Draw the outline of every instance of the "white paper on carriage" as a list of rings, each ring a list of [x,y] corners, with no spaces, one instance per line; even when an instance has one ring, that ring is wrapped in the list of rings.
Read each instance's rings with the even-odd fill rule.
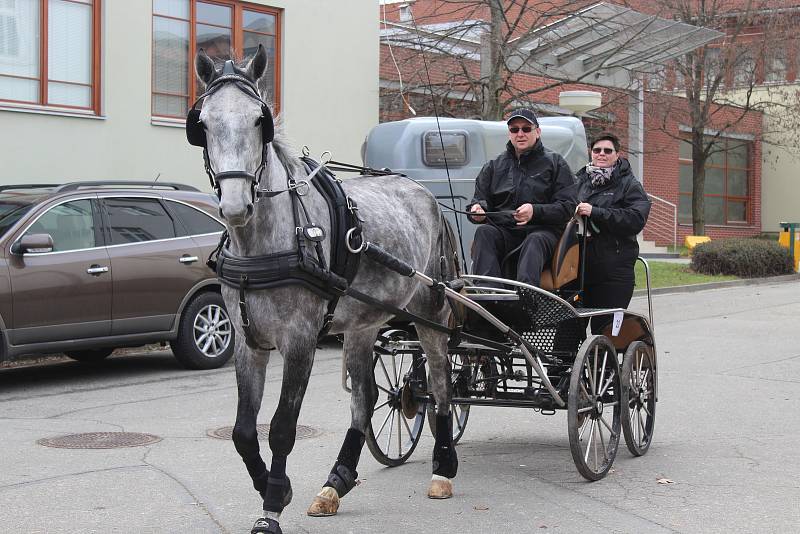
[[[618,336],[623,320],[624,312],[619,312],[615,312],[613,318],[612,332],[612,336]]]

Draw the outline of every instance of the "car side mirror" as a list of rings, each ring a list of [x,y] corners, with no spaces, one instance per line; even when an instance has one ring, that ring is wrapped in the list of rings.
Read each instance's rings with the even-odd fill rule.
[[[29,234],[31,235],[26,235],[12,245],[11,252],[15,254],[52,252],[54,247],[52,236],[49,234]]]

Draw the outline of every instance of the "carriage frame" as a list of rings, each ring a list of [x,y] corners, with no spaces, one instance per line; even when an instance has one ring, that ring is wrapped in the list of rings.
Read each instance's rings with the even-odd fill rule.
[[[612,467],[622,435],[630,452],[636,457],[646,453],[653,439],[658,386],[655,336],[653,326],[650,270],[647,261],[640,257],[646,273],[648,315],[619,308],[593,309],[580,307],[581,283],[577,290],[546,290],[509,279],[463,274],[464,287],[459,291],[448,289],[446,294],[464,326],[451,338],[448,348],[452,387],[453,438],[455,443],[463,436],[472,406],[528,408],[548,416],[566,410],[571,455],[580,474],[589,481],[602,479]],[[426,416],[431,432],[436,435],[433,397],[428,391],[426,356],[410,328],[390,328],[382,332],[374,346],[374,374],[378,395],[365,441],[377,461],[390,467],[401,465],[409,458],[420,441]],[[587,334],[589,318],[612,315],[614,319],[601,335]],[[431,287],[436,282],[418,272],[413,275]],[[585,241],[579,225],[581,259]],[[342,385],[348,391],[347,376],[343,368]]]

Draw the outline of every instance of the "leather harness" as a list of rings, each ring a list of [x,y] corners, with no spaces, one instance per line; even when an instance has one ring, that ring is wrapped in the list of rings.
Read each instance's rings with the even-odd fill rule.
[[[308,219],[308,213],[303,204],[299,188],[290,179],[289,188],[280,192],[288,192],[291,198],[296,232],[296,248],[260,256],[239,256],[230,252],[228,231],[224,231],[219,245],[208,260],[208,265],[215,270],[220,281],[227,286],[238,289],[241,320],[247,343],[251,348],[260,348],[255,341],[250,328],[250,316],[244,293],[248,289],[265,289],[290,285],[300,285],[329,301],[323,325],[317,337],[321,338],[328,334],[339,298],[346,293],[357,271],[361,255],[348,253],[347,244],[359,246],[363,240],[361,223],[356,202],[345,194],[338,179],[326,168],[318,169],[319,164],[304,155],[301,160],[310,176],[313,172],[310,182],[326,201],[330,218],[331,237],[330,266],[326,263],[322,243],[325,236],[322,228]]]

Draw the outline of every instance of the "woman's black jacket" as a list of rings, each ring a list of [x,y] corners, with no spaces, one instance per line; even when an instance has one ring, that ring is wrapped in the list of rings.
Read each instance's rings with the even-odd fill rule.
[[[528,224],[551,226],[555,229],[563,228],[574,212],[575,179],[568,165],[562,156],[544,147],[538,139],[534,146],[518,159],[513,145],[509,142],[504,153],[484,165],[476,179],[475,194],[468,208],[477,203],[481,205],[485,211],[512,211],[526,203],[533,204],[533,217]],[[516,224],[511,214],[489,215],[494,223],[504,227],[515,228]]]
[[[620,158],[612,173],[610,181],[603,186],[593,187],[584,167],[577,173],[578,183],[577,201],[591,204],[590,227],[593,235],[587,258],[587,269],[592,270],[591,265],[602,266],[604,271],[613,271],[616,263],[620,261],[630,265],[631,272],[638,252],[637,234],[642,231],[648,219],[651,203],[641,184],[633,174],[627,160]]]

